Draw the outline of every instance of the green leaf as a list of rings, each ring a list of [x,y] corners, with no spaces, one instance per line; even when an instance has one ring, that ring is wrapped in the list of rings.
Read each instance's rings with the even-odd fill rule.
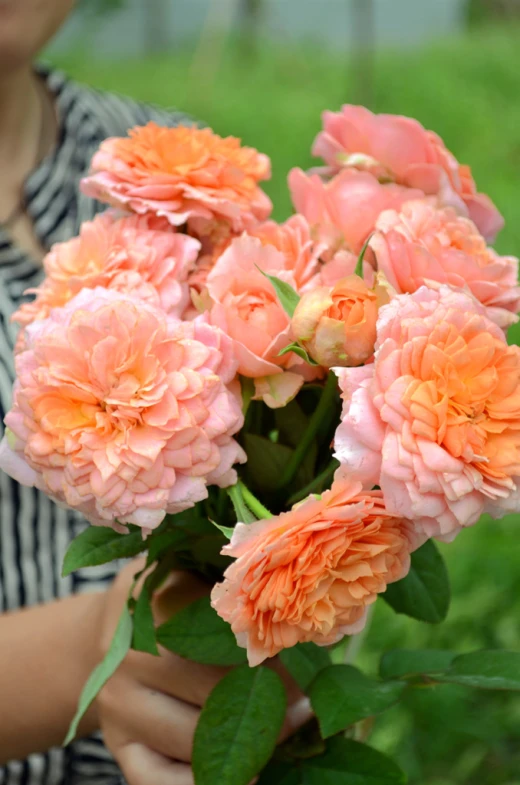
[[[445,619],[449,608],[450,596],[449,578],[444,561],[432,540],[430,540],[412,554],[410,571],[405,578],[389,586],[382,597],[397,613],[402,613],[417,619],[431,623],[439,623]]]
[[[235,513],[238,521],[247,524],[255,522],[257,519],[248,507],[244,500],[240,484],[237,484],[226,489],[232,502]]]
[[[151,603],[151,596],[147,581],[145,581],[134,609],[133,616],[133,631],[132,648],[138,651],[146,652],[155,656],[159,656],[159,652],[156,640],[156,632]]]
[[[407,678],[423,674],[434,674],[445,671],[450,665],[456,655],[454,652],[446,650],[405,650],[397,649],[384,653],[380,663],[380,676],[384,679]]]
[[[485,689],[510,690],[520,691],[520,653],[516,652],[500,650],[483,650],[457,656],[444,674],[435,676],[435,680]]]
[[[247,467],[248,471],[248,484],[264,492],[271,492],[278,489],[283,472],[294,452],[292,448],[280,443],[274,443],[263,437],[250,433],[245,433],[244,444],[248,457]],[[307,484],[313,475],[313,469],[316,457],[317,447],[315,443],[310,446],[305,456],[304,460],[297,473],[295,482],[296,486]]]
[[[179,529],[174,529],[155,535],[151,535],[147,541],[148,550],[147,559],[147,566],[153,564],[160,556],[166,552],[177,551],[188,547],[189,540],[185,532]]]
[[[232,527],[227,527],[219,524],[215,521],[211,519],[209,519],[212,524],[225,536],[227,540],[231,540],[234,530]]]
[[[196,785],[248,785],[267,763],[276,747],[276,742],[284,721],[286,706],[286,693],[281,679],[275,672],[263,667],[252,669],[245,665],[228,673],[211,693],[202,711],[195,733],[192,765]]]
[[[308,425],[309,419],[298,402],[292,399],[285,407],[273,410],[276,427],[279,431],[280,437],[279,441],[286,445],[293,447],[297,446]]]
[[[89,526],[72,541],[65,555],[62,571],[63,578],[81,568],[103,564],[117,559],[130,558],[134,557],[146,549],[146,543],[143,539],[142,530],[132,526],[130,534],[121,534],[108,527]]]
[[[274,760],[273,759],[263,771],[256,785],[302,785],[302,774],[296,762],[289,762]]]
[[[125,604],[109,649],[103,660],[91,674],[80,696],[77,712],[72,721],[63,746],[68,745],[75,737],[80,721],[91,704],[106,683],[121,664],[130,649],[132,640],[133,624],[131,615],[127,605]]]
[[[305,692],[318,673],[332,664],[330,656],[327,650],[312,643],[301,643],[291,648],[282,650],[279,656],[284,666],[289,672],[303,692]]]
[[[373,234],[372,232],[367,238],[363,246],[359,255],[355,270],[355,274],[363,278],[363,263],[366,252]]]
[[[233,666],[246,662],[246,651],[238,646],[234,635],[229,624],[222,619],[211,606],[209,597],[204,597],[187,606],[158,628],[156,635],[158,642],[169,650],[189,660],[208,665]]]
[[[295,342],[293,342],[281,350],[278,354],[278,356],[282,356],[290,352],[292,352],[299,356],[302,359],[312,366],[317,366],[319,365],[308,353],[303,346]]]
[[[332,665],[318,673],[308,690],[313,709],[318,719],[323,738],[328,738],[364,718],[381,713],[397,702],[406,686],[403,682],[380,682],[370,679],[355,667],[348,665]]]
[[[259,271],[267,278],[269,279],[273,286],[280,302],[287,314],[292,318],[295,310],[301,298],[300,297],[290,284],[283,281],[277,277],[267,274],[258,267]]]
[[[405,785],[406,778],[395,762],[385,755],[366,745],[338,736],[331,739],[327,742],[327,749],[323,755],[308,759],[301,763],[301,785]]]

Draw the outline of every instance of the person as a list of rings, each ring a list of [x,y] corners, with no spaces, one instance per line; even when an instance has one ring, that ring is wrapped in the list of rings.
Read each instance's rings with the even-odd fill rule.
[[[114,566],[94,567],[62,579],[59,572],[67,546],[86,524],[74,514],[58,508],[41,492],[21,486],[0,472],[0,784],[15,785],[117,785],[125,777],[129,785],[190,785],[193,781],[190,763],[193,734],[201,706],[223,670],[193,664],[165,652],[160,658],[132,651],[83,719],[78,739],[66,749],[60,748],[87,677],[106,650],[138,565],[125,565],[117,575]],[[42,258],[53,243],[71,238],[102,206],[80,194],[77,183],[87,170],[93,153],[105,137],[124,135],[130,127],[152,120],[171,125],[186,120],[182,114],[161,110],[75,84],[56,71],[33,66],[34,59],[72,10],[73,0],[0,0],[0,397],[1,421],[9,408],[14,377],[13,349],[17,330],[9,319],[27,295],[23,292],[42,281]],[[191,576],[174,575],[156,603],[158,618],[206,590]],[[286,725],[286,733],[301,720],[294,690],[290,697],[294,706]],[[117,763],[94,733],[100,729]]]

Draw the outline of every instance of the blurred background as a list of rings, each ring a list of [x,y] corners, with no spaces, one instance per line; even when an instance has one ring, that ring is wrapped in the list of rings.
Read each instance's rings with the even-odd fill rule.
[[[224,135],[234,135],[271,156],[274,178],[265,187],[275,204],[274,217],[281,221],[292,212],[285,179],[291,166],[309,167],[313,162],[309,151],[324,109],[337,110],[343,102],[363,103],[375,111],[411,115],[440,134],[462,163],[470,163],[480,190],[489,193],[505,216],[506,226],[497,243],[499,252],[520,256],[520,0],[220,0],[84,0],[45,56],[78,80],[149,102],[186,111]],[[520,785],[520,697],[504,693],[478,692],[446,685],[414,691],[404,708],[394,708],[376,721],[370,742],[380,749],[396,755],[414,785]],[[398,616],[380,600],[358,662],[367,671],[376,672],[380,653],[388,648],[448,648],[461,652],[482,648],[506,647],[520,651],[520,521],[512,516],[500,522],[484,520],[443,549],[452,579],[453,599],[448,620],[436,628]],[[520,342],[520,330],[513,330],[509,340]]]

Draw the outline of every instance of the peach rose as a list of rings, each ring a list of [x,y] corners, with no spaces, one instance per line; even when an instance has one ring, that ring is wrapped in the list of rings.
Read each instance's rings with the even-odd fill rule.
[[[375,363],[360,368],[336,370],[344,398],[342,421],[335,436],[335,454],[345,470],[369,487],[380,486],[388,511],[412,520],[428,535],[452,539],[462,527],[475,523],[484,511],[499,517],[506,510],[520,511],[520,348],[506,344],[503,332],[487,318],[481,305],[469,294],[442,285],[435,289],[422,287],[413,294],[398,295],[379,311]]]
[[[393,210],[382,212],[376,224],[377,231],[370,241],[378,266],[398,292],[413,292],[423,284],[446,283],[459,288],[467,287],[486,308],[488,317],[504,329],[518,320],[516,313],[520,308],[520,289],[517,285],[518,271],[518,260],[513,257],[501,257],[489,247],[473,222],[460,216],[451,208],[439,209],[423,200],[406,203],[399,213]]]
[[[131,129],[127,138],[111,138],[103,141],[98,152],[93,157],[90,175],[82,180],[83,193],[115,206],[125,208],[140,214],[152,214],[166,217],[173,226],[187,224],[195,235],[221,234],[221,224],[229,225],[233,232],[238,232],[267,218],[271,211],[271,202],[257,184],[270,177],[270,162],[268,157],[251,148],[241,146],[239,140],[233,137],[223,138],[206,129],[181,126],[166,129],[151,122],[144,126]]]
[[[230,246],[218,260],[207,277],[207,292],[213,304],[209,313],[210,322],[217,326],[233,339],[239,374],[256,379],[256,397],[261,398],[270,406],[276,408],[284,405],[297,394],[304,381],[305,373],[309,379],[316,372],[292,352],[279,357],[279,351],[292,342],[290,320],[279,301],[273,285],[262,272],[274,275],[295,287],[293,270],[286,270],[286,256],[271,245],[263,245],[259,239],[245,235],[232,242]]]
[[[376,340],[376,324],[379,306],[389,301],[388,289],[380,285],[370,289],[358,275],[352,275],[339,281],[332,287],[319,287],[303,295],[292,316],[292,329],[295,339],[303,345],[313,359],[321,365],[328,368],[335,366],[356,366],[367,362],[373,354]]]
[[[263,245],[271,245],[284,254],[285,260],[284,269],[292,271],[297,292],[318,285],[317,278],[322,267],[320,256],[325,249],[325,245],[313,242],[310,228],[305,218],[299,215],[293,215],[281,225],[272,220],[261,223],[256,227],[248,230],[247,234],[260,240]],[[229,234],[219,244],[215,244],[200,256],[195,269],[190,275],[189,284],[192,290],[192,295],[199,306],[204,306],[204,300],[208,274],[214,265],[236,237]]]
[[[188,275],[196,260],[201,244],[194,238],[172,231],[167,223],[162,230],[155,228],[157,222],[138,216],[120,217],[111,210],[99,215],[92,221],[83,223],[78,237],[54,245],[43,261],[46,278],[39,287],[31,291],[36,294],[35,300],[25,304],[14,314],[13,320],[24,326],[38,319],[45,319],[52,308],[63,306],[83,289],[101,287],[131,294],[176,316],[181,316],[189,301]]]
[[[390,583],[404,577],[409,570],[410,554],[421,542],[410,523],[387,513],[380,491],[362,491],[361,484],[352,481],[339,473],[331,489],[318,497],[310,497],[286,513],[248,525],[238,523],[230,543],[222,552],[237,559],[225,572],[224,581],[213,588],[212,604],[220,616],[230,624],[240,646],[246,648],[251,667],[300,642],[313,642],[319,645],[331,645],[346,635],[359,632],[364,625],[367,608]]]
[[[298,212],[304,215],[316,234],[316,239],[328,246],[331,257],[337,251],[344,248],[358,254],[369,235],[374,229],[379,214],[385,209],[399,209],[407,200],[423,197],[422,191],[406,188],[392,183],[383,185],[370,173],[347,169],[326,182],[317,174],[307,175],[300,169],[293,169],[289,174],[288,182],[294,206]]]
[[[263,245],[272,245],[284,254],[286,260],[285,267],[292,271],[297,291],[303,291],[320,269],[320,258],[326,249],[325,245],[314,241],[308,221],[303,215],[295,214],[282,224],[271,221],[266,222],[249,231],[250,235],[259,238]]]
[[[60,503],[78,510],[94,524],[115,526],[131,522],[148,530],[158,526],[166,514],[185,510],[207,496],[207,484],[226,486],[237,481],[233,463],[245,461],[245,453],[232,437],[243,425],[243,417],[235,383],[236,365],[230,340],[220,330],[207,324],[202,317],[193,322],[180,322],[144,302],[112,290],[85,289],[61,309],[53,309],[48,319],[35,321],[26,330],[26,349],[17,356],[13,407],[4,420],[8,430],[0,451],[0,466],[23,484],[34,485]]]
[[[327,111],[323,113],[323,129],[318,135],[313,146],[313,154],[324,159],[334,173],[347,166],[369,172],[384,182],[392,181],[411,188],[418,188],[426,194],[438,196],[443,205],[455,207],[462,214],[470,217],[488,241],[492,242],[505,222],[488,196],[478,193],[469,167],[459,163],[437,134],[427,130],[416,120],[400,116],[383,114],[377,115],[362,106],[344,105],[339,113]]]

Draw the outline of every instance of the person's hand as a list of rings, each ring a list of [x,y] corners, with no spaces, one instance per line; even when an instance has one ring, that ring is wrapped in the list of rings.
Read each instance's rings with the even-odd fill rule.
[[[192,663],[161,648],[161,657],[132,651],[98,696],[96,703],[99,722],[106,744],[116,759],[129,785],[193,785],[191,762],[193,738],[201,707],[212,690],[225,673],[226,669]],[[174,573],[156,598],[154,611],[158,623],[164,621],[183,606],[208,593],[209,587],[189,573]],[[101,635],[103,652],[107,651],[123,605],[126,599],[135,574],[143,565],[138,561],[125,567],[108,593]],[[287,737],[309,718],[308,704],[289,677],[283,676],[288,693],[289,709],[282,735]]]

